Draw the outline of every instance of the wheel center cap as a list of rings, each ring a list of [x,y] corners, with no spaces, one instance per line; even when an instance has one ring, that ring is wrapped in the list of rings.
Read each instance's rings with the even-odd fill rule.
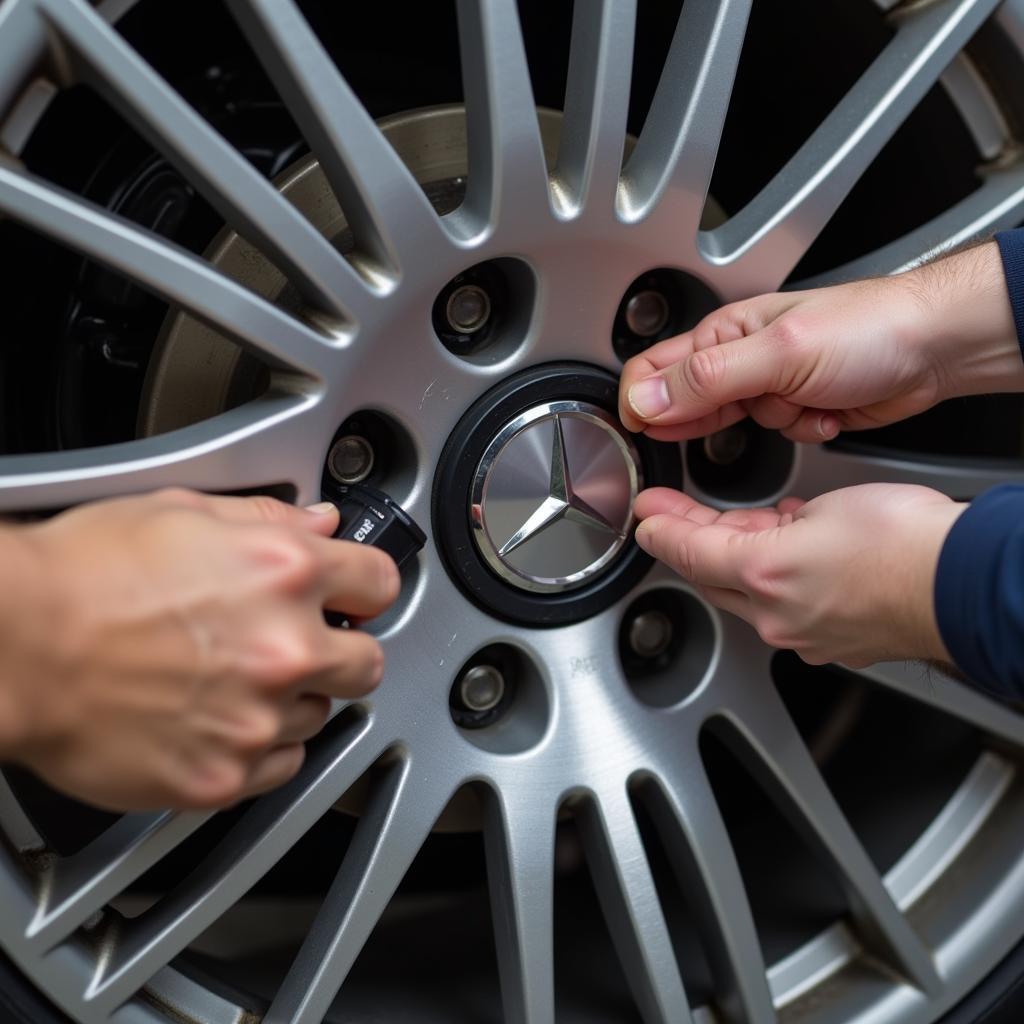
[[[544,402],[518,415],[501,429],[485,450],[474,475],[470,498],[470,515],[476,547],[494,572],[518,588],[534,592],[561,592],[583,586],[612,561],[628,539],[633,520],[632,509],[641,477],[639,454],[630,438],[605,409],[583,401]]]

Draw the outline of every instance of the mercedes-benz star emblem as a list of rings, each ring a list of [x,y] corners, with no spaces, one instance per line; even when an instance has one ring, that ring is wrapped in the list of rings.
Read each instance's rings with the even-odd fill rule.
[[[631,439],[605,410],[588,403],[567,401],[546,403],[525,412],[503,428],[488,447],[478,467],[471,497],[470,512],[477,546],[493,570],[513,585],[530,591],[557,592],[583,585],[609,564],[628,539],[632,522],[632,504],[641,483],[638,455]]]

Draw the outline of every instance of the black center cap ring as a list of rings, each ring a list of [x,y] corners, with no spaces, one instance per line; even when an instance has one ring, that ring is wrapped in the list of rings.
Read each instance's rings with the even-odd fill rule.
[[[475,403],[455,427],[440,458],[435,476],[432,503],[433,530],[448,573],[468,598],[483,609],[506,621],[533,626],[558,626],[589,618],[620,599],[639,582],[652,563],[630,537],[605,568],[574,590],[557,593],[530,593],[501,578],[483,557],[474,536],[470,512],[471,496],[482,458],[495,437],[510,423],[537,406],[551,402],[584,402],[616,415],[618,382],[612,374],[598,368],[576,363],[555,363],[533,368],[504,380]],[[653,442],[637,434],[633,438],[645,486],[679,487],[683,481],[679,445]]]

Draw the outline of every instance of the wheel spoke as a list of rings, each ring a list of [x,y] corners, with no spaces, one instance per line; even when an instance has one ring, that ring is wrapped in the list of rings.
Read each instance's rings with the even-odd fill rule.
[[[696,757],[673,775],[648,782],[640,797],[645,800],[695,916],[704,949],[728,1020],[748,1024],[774,1024],[776,1018],[764,961],[745,887],[726,828],[702,763]]]
[[[407,762],[391,765],[360,818],[352,843],[315,919],[264,1020],[265,1024],[320,1024],[358,956],[451,794],[442,794],[425,781],[433,776]]]
[[[57,861],[42,880],[40,887],[43,897],[37,912],[26,933],[28,944],[38,952],[46,951],[67,938],[108,902],[121,893],[208,820],[213,812],[181,814],[162,812],[126,815],[85,847],[70,857]]]
[[[719,266],[720,284],[729,295],[773,290],[780,286],[881,150],[996,6],[999,0],[936,0],[914,13],[905,15],[895,35],[877,59],[791,159],[748,205],[720,227],[701,238],[706,257]]]
[[[145,63],[89,5],[67,0],[34,0],[47,22],[65,44],[76,75],[99,91],[154,146],[186,176],[234,229],[266,252],[315,309],[328,316],[361,321],[373,296],[366,283],[322,235],[242,156]]]
[[[424,252],[435,251],[445,238],[441,223],[421,188],[341,74],[292,0],[231,0],[230,6],[315,154],[340,204],[359,247],[391,275],[423,258]]]
[[[933,666],[912,662],[886,662],[855,671],[856,675],[893,691],[909,699],[949,715],[1015,747],[1024,747],[1024,716],[968,685],[960,682]]]
[[[604,792],[598,801],[587,801],[577,814],[581,836],[596,890],[613,940],[644,1024],[689,1024],[692,1020],[669,933],[633,812],[624,785],[621,792]]]
[[[625,217],[640,220],[661,200],[672,204],[666,212],[684,244],[694,245],[717,154],[747,26],[752,0],[710,0],[684,5],[657,90],[636,147],[624,170]]]
[[[459,39],[467,122],[468,169],[466,198],[462,208],[451,216],[453,226],[464,236],[473,236],[502,224],[514,223],[525,217],[534,228],[540,218],[551,215],[548,175],[516,4],[500,0],[458,0]]]
[[[1024,460],[945,457],[934,457],[913,453],[882,455],[865,449],[861,450],[807,445],[798,445],[793,472],[785,488],[786,492],[808,499],[826,491],[866,483],[902,483],[931,487],[959,500],[972,498],[988,488],[1008,481],[1024,479]]]
[[[211,327],[222,332],[277,367],[296,369],[314,378],[325,374],[337,355],[327,339],[226,276],[200,258],[173,243],[142,230],[126,220],[0,162],[0,211],[125,275],[173,304],[182,306]]]
[[[555,175],[557,197],[564,210],[574,211],[592,205],[597,213],[609,214],[613,209],[626,136],[637,0],[601,0],[574,6],[572,36],[561,141]]]
[[[851,911],[862,935],[877,954],[922,990],[934,995],[941,985],[933,958],[893,900],[880,875],[837,804],[789,714],[770,684],[765,685],[759,701],[749,710],[712,721],[710,727],[723,739],[811,848],[827,862],[846,893]]]
[[[34,0],[5,0],[0,6],[0,96],[16,96],[31,75],[46,41],[45,29],[33,8]]]
[[[256,801],[192,873],[141,917],[123,923],[112,942],[105,950],[85,997],[100,1012],[111,1012],[134,994],[183,949],[232,906],[314,825],[369,767],[388,745],[376,735],[370,720],[358,724],[346,723],[341,732],[330,730],[310,752],[306,765],[293,781]]]
[[[293,395],[270,394],[204,422],[161,435],[120,444],[44,454],[0,456],[0,512],[64,509],[74,504],[173,485],[214,492],[221,492],[294,483],[301,499],[316,500],[308,480],[296,477],[304,468],[296,464],[295,451],[302,451],[303,414],[310,403]],[[311,462],[305,475],[313,478],[318,494],[320,467]]]
[[[831,283],[900,272],[939,256],[943,253],[978,237],[984,237],[996,231],[1014,227],[1024,220],[1024,164],[988,172],[982,185],[968,196],[932,220],[889,244],[822,276],[798,282],[796,287],[809,288]]]
[[[490,899],[506,1024],[544,1024],[554,1019],[554,907],[553,898],[556,808],[526,797],[513,802],[515,794],[490,792],[484,800],[485,818],[484,834]]]
[[[45,847],[44,841],[12,789],[4,772],[0,768],[0,833],[11,847],[20,854],[41,850]]]

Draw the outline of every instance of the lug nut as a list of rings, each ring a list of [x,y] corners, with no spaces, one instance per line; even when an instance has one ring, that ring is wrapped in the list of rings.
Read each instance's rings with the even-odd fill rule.
[[[499,705],[504,697],[506,688],[504,674],[494,666],[483,664],[468,669],[459,682],[458,691],[459,698],[464,707],[474,713],[485,713],[491,711]]]
[[[328,470],[338,482],[345,484],[355,484],[364,481],[371,473],[375,460],[373,448],[365,438],[354,434],[341,437],[331,448],[328,458]]]
[[[628,642],[631,649],[637,656],[647,659],[654,659],[664,654],[671,646],[674,636],[674,628],[671,619],[663,612],[656,610],[649,610],[639,613],[630,623],[628,633]]]
[[[628,301],[625,310],[626,325],[633,334],[643,338],[650,338],[661,332],[667,325],[670,314],[669,303],[661,292],[651,289],[646,289],[635,294]]]
[[[475,285],[466,284],[456,287],[449,296],[445,309],[446,316],[449,326],[459,334],[474,334],[485,326],[491,315],[491,303],[487,292]]]
[[[704,451],[709,461],[716,465],[725,466],[735,463],[746,451],[749,437],[742,426],[735,425],[710,435],[704,439]]]

